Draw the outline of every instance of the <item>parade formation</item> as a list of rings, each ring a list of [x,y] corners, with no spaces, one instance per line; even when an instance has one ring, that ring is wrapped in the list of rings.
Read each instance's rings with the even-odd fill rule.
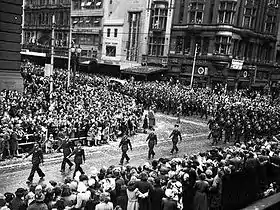
[[[0,130],[0,157],[2,161],[13,158],[31,157],[32,166],[30,174],[27,178],[27,186],[23,186],[14,193],[0,192],[0,209],[58,209],[111,210],[115,209],[132,210],[179,210],[200,209],[204,210],[235,209],[229,206],[236,195],[227,197],[227,193],[240,192],[239,196],[251,195],[242,205],[278,192],[279,188],[280,158],[280,100],[266,93],[262,94],[256,91],[242,90],[230,92],[225,89],[192,89],[177,82],[165,81],[128,81],[125,86],[115,87],[108,81],[112,78],[107,76],[78,73],[74,87],[67,88],[67,72],[63,69],[56,69],[54,73],[54,92],[49,96],[49,79],[43,76],[44,68],[27,62],[22,65],[21,73],[24,80],[24,93],[14,91],[2,90],[0,100],[1,121]],[[180,128],[182,118],[186,119],[194,117],[207,123],[209,127],[209,144],[213,145],[212,149],[198,154],[187,154],[181,158],[175,155],[183,149],[177,143],[185,140]],[[83,148],[108,144],[117,141],[119,148],[119,165],[94,170],[86,175],[83,167],[87,154]],[[45,152],[63,152],[60,169],[63,175],[68,164],[70,172],[74,168],[72,176],[65,178],[64,183],[51,182],[46,185],[45,174],[39,166],[44,162]],[[157,157],[155,148],[158,144],[156,111],[178,119],[169,135],[170,142],[170,153],[166,153],[166,157]],[[144,132],[147,151],[147,162],[135,167],[129,163],[132,158],[128,156],[128,150],[135,151],[130,138]],[[24,138],[32,147],[23,148],[20,143]],[[32,181],[36,171],[40,179],[39,183]],[[247,185],[244,189],[236,189],[237,183]],[[70,159],[74,155],[74,164]],[[255,187],[249,188],[247,184]]]

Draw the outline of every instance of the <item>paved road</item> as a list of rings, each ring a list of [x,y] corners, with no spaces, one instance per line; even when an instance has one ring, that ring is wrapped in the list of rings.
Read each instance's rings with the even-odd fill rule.
[[[211,148],[210,142],[206,138],[208,133],[208,129],[204,121],[194,119],[183,119],[181,122],[181,128],[183,135],[183,141],[179,145],[179,153],[172,157],[181,156],[185,154],[193,154]],[[121,155],[118,146],[118,142],[110,142],[110,144],[97,147],[85,147],[86,153],[86,163],[82,166],[86,173],[90,175],[92,167],[100,168],[103,166],[107,167],[109,166],[118,164]],[[6,191],[14,192],[19,187],[26,187],[25,183],[29,173],[31,165],[29,161],[22,161],[24,162],[2,167],[0,167],[0,192],[8,192]],[[169,154],[172,144],[168,136],[172,130],[176,119],[175,117],[168,116],[161,114],[156,114],[157,124],[156,129],[156,133],[159,139],[158,144],[155,149],[156,154],[155,158],[166,157],[170,157]],[[133,147],[133,150],[128,152],[128,154],[131,158],[130,165],[138,165],[143,164],[148,161],[147,158],[147,145],[145,141],[148,134],[138,134],[131,138]],[[72,171],[68,171],[63,175],[59,172],[60,168],[61,157],[47,159],[45,164],[42,168],[46,175],[45,181],[53,180],[60,181],[67,176],[72,176]],[[36,173],[34,180],[35,182],[39,179]]]

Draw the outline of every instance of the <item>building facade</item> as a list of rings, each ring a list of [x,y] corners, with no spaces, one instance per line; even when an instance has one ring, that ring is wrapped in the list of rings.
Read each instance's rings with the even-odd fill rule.
[[[149,48],[147,56],[150,64],[149,58],[154,55],[158,56],[165,55],[168,57],[168,75],[179,78],[189,85],[192,73],[194,56],[196,51],[196,58],[194,80],[195,85],[201,87],[213,87],[220,83],[232,89],[241,88],[246,88],[252,86],[261,87],[272,84],[273,80],[271,76],[276,70],[276,47],[279,18],[279,0],[179,0],[174,2],[174,12],[172,24],[170,41],[169,52],[165,54],[152,50],[155,48]],[[149,33],[154,34],[159,33],[150,26]],[[156,46],[164,41],[156,41]],[[154,25],[152,19],[150,25]],[[154,1],[163,3],[163,1]]]
[[[147,0],[107,0],[105,7],[106,8],[104,18],[103,37],[102,54],[100,62],[103,63],[111,64],[120,66],[120,68],[128,68],[134,66],[140,65],[142,60],[142,55],[144,51],[144,48],[147,44],[147,34],[145,34],[145,25],[147,13],[146,9],[148,5]]]
[[[104,0],[72,0],[71,11],[71,22],[72,34],[74,43],[73,43],[76,47],[80,47],[82,51],[80,57],[82,61],[95,59],[100,58],[100,54],[102,46],[102,31],[104,11]]]
[[[21,61],[21,57],[20,53],[21,47],[21,38],[22,26],[21,28],[22,20],[22,0],[1,0],[0,3],[0,91],[4,89],[9,89],[14,90],[23,91],[23,82],[20,71]]]
[[[55,46],[54,51],[55,57],[67,58],[68,53],[68,49],[70,18],[70,0],[25,0],[24,11],[24,17],[23,40],[23,49],[27,49],[30,51],[45,53],[49,56],[50,55],[51,37],[51,33],[53,25],[52,22],[52,16],[55,15],[55,22],[54,26],[55,30]]]
[[[144,34],[146,34],[147,45],[144,46],[143,52],[143,57],[142,62],[148,65],[163,66],[163,67],[167,66],[170,40],[171,36],[171,29],[173,17],[173,14],[175,14],[174,8],[177,1],[175,0],[149,0],[147,4],[147,9],[145,26]]]

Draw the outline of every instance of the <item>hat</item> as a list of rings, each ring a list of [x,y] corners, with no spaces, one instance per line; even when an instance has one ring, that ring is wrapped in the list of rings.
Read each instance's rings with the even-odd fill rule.
[[[35,201],[39,202],[43,202],[45,198],[44,194],[42,193],[36,193],[35,196]]]
[[[16,196],[20,197],[24,196],[24,195],[26,191],[26,190],[22,188],[18,188],[15,193]]]
[[[171,198],[175,197],[174,196],[174,194],[172,190],[170,189],[166,189],[165,193],[166,197]]]

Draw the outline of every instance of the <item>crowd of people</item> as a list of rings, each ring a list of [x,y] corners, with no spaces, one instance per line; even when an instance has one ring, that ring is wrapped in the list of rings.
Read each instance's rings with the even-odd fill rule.
[[[150,163],[146,162],[138,167],[128,165],[124,166],[116,166],[104,167],[98,170],[93,166],[87,175],[77,172],[74,179],[67,177],[63,183],[58,183],[54,180],[31,184],[28,189],[20,188],[16,190],[15,194],[11,193],[0,194],[0,209],[9,209],[13,210],[24,209],[40,209],[44,210],[53,209],[57,209],[61,210],[65,209],[104,210],[122,209],[133,210],[159,210],[200,209],[204,210],[213,209],[222,209],[223,180],[232,174],[244,171],[250,171],[255,174],[259,165],[271,164],[275,167],[279,167],[280,141],[275,137],[271,140],[265,139],[261,139],[256,142],[248,142],[247,145],[243,144],[238,144],[225,149],[217,148],[201,153],[172,159],[162,158],[154,160]],[[275,183],[268,183],[262,187],[258,198],[264,197],[279,192],[279,186]]]
[[[63,70],[56,70],[54,76],[54,90],[50,98],[49,91],[49,79],[43,76],[43,68],[26,62],[21,69],[24,80],[24,90],[23,94],[13,91],[5,90],[1,92],[0,101],[1,120],[0,135],[0,153],[4,156],[17,156],[18,142],[20,138],[27,134],[32,134],[33,141],[41,143],[50,139],[62,141],[66,135],[71,138],[86,137],[86,144],[95,145],[115,139],[119,136],[133,135],[138,127],[148,128],[147,116],[142,123],[143,110],[148,108],[174,115],[179,117],[196,115],[202,118],[210,116],[209,124],[210,134],[214,145],[221,141],[234,141],[235,145],[224,148],[217,148],[194,155],[187,155],[182,158],[161,158],[137,167],[128,165],[104,167],[99,170],[93,167],[87,175],[76,172],[74,178],[66,178],[64,183],[51,182],[30,183],[28,189],[20,188],[14,193],[0,194],[0,210],[7,209],[82,209],[111,210],[116,209],[139,210],[149,210],[153,209],[166,210],[189,209],[218,210],[223,208],[223,181],[225,177],[231,177],[232,174],[249,171],[256,174],[258,166],[269,165],[280,168],[280,142],[277,136],[280,128],[280,105],[279,100],[274,100],[268,95],[263,95],[242,91],[232,92],[204,89],[191,90],[183,85],[160,81],[151,82],[131,81],[121,88],[113,89],[108,86],[109,77],[97,75],[88,75],[80,73],[77,77],[75,87],[67,88],[67,72]],[[278,192],[278,184],[273,182],[264,176],[264,180],[258,193],[259,198]],[[148,153],[153,156],[152,150]]]
[[[66,136],[73,138],[79,138],[84,137],[84,144],[91,145],[98,145],[112,141],[125,133],[134,134],[137,127],[139,127],[140,120],[143,113],[143,108],[135,103],[134,99],[130,97],[108,89],[108,77],[81,74],[77,77],[75,87],[67,88],[67,71],[62,69],[56,69],[53,76],[54,84],[54,89],[50,98],[49,89],[49,78],[44,76],[44,68],[30,63],[25,63],[22,67],[22,75],[24,79],[24,90],[23,94],[16,91],[5,90],[1,92],[0,99],[1,122],[0,131],[0,153],[2,158],[18,156],[18,143],[20,139],[28,137],[30,142],[35,142],[46,143],[47,147],[58,146],[61,140]]]

